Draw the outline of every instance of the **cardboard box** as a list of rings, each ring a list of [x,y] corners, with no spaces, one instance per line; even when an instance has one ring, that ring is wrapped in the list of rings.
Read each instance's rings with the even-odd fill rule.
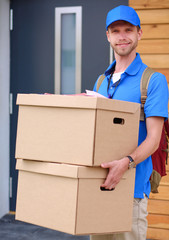
[[[120,182],[113,191],[101,191],[100,186],[103,182],[107,174],[106,170],[99,167],[89,167],[52,163],[24,160],[18,159],[16,168],[19,169],[16,212],[16,219],[41,226],[64,232],[75,235],[102,234],[107,233],[129,231],[131,230],[132,220],[133,194],[134,188],[135,169],[128,170],[125,174]]]
[[[103,162],[107,162],[118,159],[130,154],[137,146],[138,142],[138,134],[140,111],[140,104],[102,98],[82,96],[55,95],[19,94],[17,98],[17,103],[19,106],[18,125],[16,147],[16,159],[27,159],[43,161],[68,163],[69,164],[85,165],[90,166],[98,166]]]

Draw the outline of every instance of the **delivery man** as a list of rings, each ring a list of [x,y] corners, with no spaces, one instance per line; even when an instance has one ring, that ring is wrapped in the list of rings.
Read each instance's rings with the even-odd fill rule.
[[[140,121],[138,146],[130,155],[114,161],[102,164],[101,168],[108,168],[109,172],[105,181],[102,186],[107,189],[112,189],[117,185],[126,171],[130,168],[136,166],[135,189],[134,194],[132,231],[127,233],[107,235],[101,235],[91,236],[91,240],[146,240],[147,222],[146,218],[147,214],[147,202],[151,189],[149,180],[152,172],[152,165],[151,154],[156,151],[159,145],[162,130],[164,122],[168,117],[168,88],[165,76],[160,73],[155,72],[152,76],[149,83],[146,102],[144,106],[145,117],[145,121]],[[140,89],[140,81],[143,72],[147,66],[142,61],[139,54],[136,51],[137,45],[142,36],[142,30],[140,24],[140,20],[135,10],[128,6],[123,6],[121,5],[108,12],[106,23],[106,29],[107,39],[114,51],[115,60],[108,68],[105,72],[105,78],[99,88],[98,92],[103,95],[109,98],[126,101],[140,103],[141,96]],[[94,87],[94,91],[96,92],[97,80]]]

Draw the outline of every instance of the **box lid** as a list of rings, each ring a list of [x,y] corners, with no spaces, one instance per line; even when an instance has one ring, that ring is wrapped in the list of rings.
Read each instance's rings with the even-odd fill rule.
[[[76,165],[64,164],[60,163],[56,163],[42,162],[29,160],[17,159],[16,168],[18,170],[30,172],[45,174],[59,176],[73,178],[101,178],[105,179],[107,175],[108,171],[107,169],[104,169],[100,167],[88,167]],[[123,177],[124,180],[127,176],[127,171]]]
[[[136,103],[117,100],[110,99],[99,97],[84,96],[72,95],[59,95],[53,94],[49,95],[41,94],[18,94],[17,97],[17,105],[22,105],[39,106],[54,107],[77,108],[96,109],[111,110],[115,111],[122,112],[134,113],[140,109],[140,104]]]

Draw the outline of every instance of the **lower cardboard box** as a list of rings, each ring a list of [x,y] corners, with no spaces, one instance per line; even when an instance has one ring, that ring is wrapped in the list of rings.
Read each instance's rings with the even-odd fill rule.
[[[107,174],[107,170],[100,167],[86,167],[82,166],[52,163],[17,159],[17,163],[16,167],[19,171],[17,195],[16,215],[16,219],[22,221],[48,228],[55,230],[64,232],[75,235],[83,235],[102,234],[118,232],[131,231],[133,202],[135,175],[135,169],[131,169],[126,172],[120,182],[113,191],[104,191],[100,189],[100,185],[104,182]]]

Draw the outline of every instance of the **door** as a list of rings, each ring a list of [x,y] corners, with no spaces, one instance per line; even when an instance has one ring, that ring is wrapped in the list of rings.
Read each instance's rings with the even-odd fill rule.
[[[55,77],[56,73],[55,64],[56,59],[55,52],[55,9],[61,7],[81,7],[82,11],[82,23],[81,27],[82,31],[81,52],[81,77],[79,79],[82,93],[87,89],[92,89],[95,81],[100,73],[101,75],[108,66],[109,62],[110,49],[106,38],[105,29],[105,24],[107,12],[114,7],[121,4],[128,5],[128,1],[124,0],[72,0],[11,0],[11,9],[13,9],[13,28],[11,31],[11,76],[10,87],[11,97],[13,100],[12,106],[13,106],[10,119],[10,181],[11,185],[10,198],[10,210],[15,211],[16,202],[17,180],[17,172],[15,169],[16,160],[15,159],[15,149],[17,122],[18,110],[16,102],[17,93],[37,93],[42,94],[47,92],[50,93],[55,93]]]

